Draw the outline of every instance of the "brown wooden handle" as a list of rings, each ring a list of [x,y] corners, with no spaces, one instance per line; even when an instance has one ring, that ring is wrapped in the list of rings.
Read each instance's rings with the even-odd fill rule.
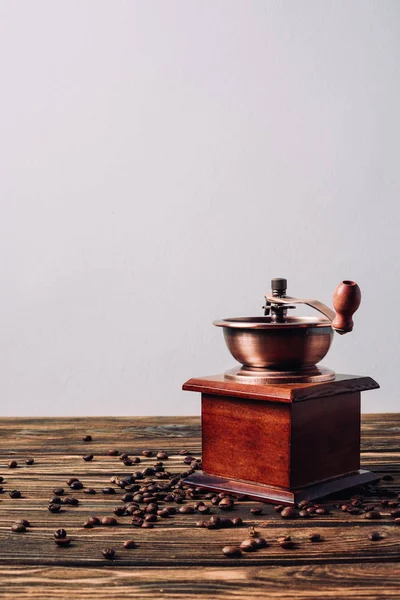
[[[352,316],[359,307],[361,300],[361,292],[359,286],[353,281],[345,280],[338,285],[333,296],[333,305],[336,311],[336,315],[332,323],[332,328],[336,330],[338,333],[343,334],[352,331],[354,325]]]

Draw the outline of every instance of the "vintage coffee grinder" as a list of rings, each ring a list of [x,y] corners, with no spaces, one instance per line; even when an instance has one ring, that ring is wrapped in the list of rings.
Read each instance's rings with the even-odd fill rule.
[[[380,387],[371,377],[335,374],[332,369],[317,365],[328,352],[334,333],[345,334],[353,330],[352,316],[360,304],[361,294],[358,285],[352,281],[344,281],[337,286],[333,298],[334,310],[316,300],[295,298],[286,295],[287,281],[281,278],[272,280],[272,292],[265,296],[264,316],[232,318],[215,321],[214,325],[222,328],[227,346],[232,355],[241,365],[220,375],[192,378],[183,385],[184,390],[202,392],[202,472],[195,472],[184,480],[187,484],[212,490],[243,494],[261,501],[288,504],[320,498],[326,495],[377,480],[372,472],[360,469],[360,392]],[[315,317],[288,317],[288,312],[299,304],[306,304],[323,314]]]

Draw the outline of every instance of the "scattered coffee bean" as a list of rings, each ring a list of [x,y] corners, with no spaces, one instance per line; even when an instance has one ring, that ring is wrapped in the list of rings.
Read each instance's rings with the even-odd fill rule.
[[[300,510],[298,514],[299,517],[304,518],[309,518],[311,517],[310,513],[307,512],[307,510]]]
[[[30,527],[31,526],[29,521],[25,519],[22,519],[15,522],[23,525],[26,527]]]
[[[400,525],[400,518],[396,518],[395,517],[394,522],[396,525]]]
[[[93,522],[90,520],[88,520],[86,521],[82,524],[83,529],[84,528],[93,528],[94,526]]]
[[[209,506],[201,505],[197,508],[197,511],[202,514],[208,514],[210,513],[210,509]]]
[[[281,517],[287,519],[293,519],[296,517],[296,513],[294,509],[291,507],[285,507],[280,513]]]
[[[207,521],[197,521],[195,525],[197,526],[195,527],[204,527],[204,528],[208,526],[208,525]]]
[[[75,481],[71,483],[71,489],[75,490],[79,490],[83,488],[84,487],[82,482],[80,481]]]
[[[124,515],[126,511],[125,506],[118,506],[113,509],[113,513],[118,516],[122,516]]]
[[[188,505],[184,505],[179,508],[179,513],[186,514],[193,514],[195,511],[193,507],[193,506]]]
[[[263,513],[262,508],[258,507],[254,507],[256,508],[251,508],[250,511],[252,514],[259,515]]]
[[[134,516],[131,522],[133,526],[137,527],[141,527],[144,521],[142,520],[144,519],[138,516]]]
[[[30,457],[26,459],[25,462],[28,465],[33,465],[34,463],[34,459]]]
[[[11,460],[10,462],[9,460],[8,467],[11,468],[15,468],[19,465],[18,464],[16,460]]]
[[[57,545],[60,546],[64,547],[65,546],[69,546],[71,541],[70,538],[66,537],[62,538],[58,538],[54,540]]]
[[[104,558],[111,560],[115,557],[115,549],[113,548],[106,548],[102,550],[102,555],[103,553]]]
[[[394,478],[393,477],[391,474],[385,474],[380,478],[384,481],[393,481]]]
[[[118,524],[117,520],[113,517],[103,517],[101,520],[101,524],[105,526],[114,526],[118,525]]]
[[[153,523],[150,522],[145,520],[142,524],[141,527],[144,528],[152,528],[154,527]]]
[[[115,449],[110,449],[112,450],[109,450],[107,454],[110,456],[117,456],[119,455],[119,451]]]
[[[14,523],[11,528],[12,531],[17,533],[26,532],[26,527],[21,523]]]
[[[316,507],[315,513],[319,515],[329,515],[330,513],[328,509],[323,507],[318,507],[317,509]]]
[[[267,546],[268,545],[266,540],[262,537],[255,537],[253,538],[257,548],[262,548]]]
[[[134,540],[126,540],[123,545],[124,545],[124,548],[129,549],[131,549],[136,548],[136,544]]]
[[[19,498],[21,498],[22,495],[20,491],[18,490],[13,490],[9,492],[9,496],[14,499]]]
[[[369,511],[365,513],[364,517],[367,519],[371,519],[372,520],[381,518],[381,514],[379,511],[375,510],[371,511]]]
[[[56,513],[60,512],[61,506],[62,505],[58,504],[50,503],[48,506],[48,510],[52,513]]]
[[[77,482],[80,480],[77,478],[71,477],[73,478],[68,479],[66,482],[69,487],[70,487],[72,483]]]
[[[65,497],[63,501],[63,503],[69,505],[76,506],[80,503],[79,502],[78,498],[72,497]]]
[[[322,539],[320,534],[315,532],[316,533],[313,533],[309,534],[308,539],[309,537],[310,542],[318,542],[322,541]]]
[[[379,532],[377,531],[372,531],[368,536],[371,541],[377,541],[381,539],[381,536]]]
[[[190,453],[190,451],[186,449],[182,449],[184,450],[180,450],[179,453],[179,454],[183,456],[191,454]]]
[[[62,488],[55,488],[54,490],[53,488],[53,493],[58,496],[62,496],[64,493],[64,489]]]
[[[400,518],[400,509],[395,509],[390,511],[390,516],[394,518]]]
[[[143,456],[149,457],[153,456],[153,452],[150,450],[143,450],[142,453]]]
[[[283,512],[281,511],[285,508],[284,505],[278,505],[274,506],[274,511],[278,513]]]
[[[4,477],[0,476],[0,482],[1,484],[4,480]]]
[[[169,458],[167,453],[164,451],[161,451],[156,454],[157,459],[166,460]]]
[[[347,512],[352,515],[356,515],[361,513],[360,509],[356,507],[350,507]]]
[[[115,488],[107,487],[106,487],[102,489],[102,493],[106,495],[115,494]]]
[[[222,498],[218,504],[218,505],[221,510],[232,510],[234,506],[234,502],[231,498],[227,497],[223,498]]]
[[[281,548],[286,549],[293,549],[295,545],[293,541],[290,538],[290,536],[286,536],[286,537],[278,539],[278,542]]]
[[[96,490],[92,488],[85,488],[81,491],[83,491],[83,493],[87,494],[92,495],[96,494]]]
[[[141,461],[140,457],[136,456],[137,457],[134,457],[130,460],[132,460],[132,463],[136,464],[141,462]]]
[[[156,513],[162,518],[168,518],[171,514],[169,509],[167,508],[165,508],[160,510]]]
[[[234,526],[239,526],[243,524],[243,522],[241,518],[239,517],[237,517],[233,519],[232,522]]]
[[[84,461],[88,462],[93,460],[94,456],[95,455],[89,454],[91,455],[87,455],[82,457]]]
[[[92,436],[90,435],[86,435],[81,439],[85,442],[91,442],[92,440]]]
[[[144,519],[145,522],[157,522],[158,518],[159,517],[155,514],[148,514]]]
[[[55,496],[50,500],[50,504],[62,504],[62,499],[60,497],[56,496]]]
[[[217,516],[212,516],[208,522],[207,524],[207,528],[210,529],[220,529],[222,525],[221,519]]]
[[[57,539],[67,538],[67,534],[66,530],[61,528],[62,529],[59,529],[54,532],[54,537]]]
[[[87,520],[89,521],[94,525],[99,525],[101,522],[100,518],[99,518],[96,516],[92,516]]]
[[[257,548],[257,543],[255,542],[255,538],[250,538],[243,540],[240,545],[240,548],[242,551],[249,552],[255,551]]]
[[[240,558],[242,555],[241,549],[239,547],[235,546],[226,546],[222,548],[222,553],[229,558]]]

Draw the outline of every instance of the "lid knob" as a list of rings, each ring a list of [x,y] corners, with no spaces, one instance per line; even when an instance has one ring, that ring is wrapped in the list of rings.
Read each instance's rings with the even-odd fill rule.
[[[271,285],[272,295],[274,296],[281,297],[286,295],[287,285],[287,279],[283,278],[275,278],[271,280]]]

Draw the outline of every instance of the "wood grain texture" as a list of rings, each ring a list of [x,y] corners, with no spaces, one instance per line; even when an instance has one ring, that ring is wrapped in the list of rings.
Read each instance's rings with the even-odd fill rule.
[[[95,598],[188,598],[198,593],[208,598],[399,598],[400,528],[385,508],[381,521],[372,521],[334,509],[331,514],[308,520],[283,521],[274,511],[272,506],[263,505],[263,514],[257,516],[249,512],[256,502],[241,502],[227,515],[217,508],[212,508],[213,514],[242,517],[246,525],[236,529],[210,530],[193,527],[200,515],[179,515],[157,522],[154,529],[137,529],[130,525],[130,517],[120,517],[118,527],[84,529],[80,526],[89,515],[110,516],[113,507],[118,505],[123,491],[118,488],[115,496],[105,496],[99,492],[108,483],[111,475],[123,475],[154,464],[155,458],[143,458],[139,466],[125,467],[117,457],[107,456],[108,449],[116,448],[133,456],[148,448],[155,451],[165,449],[171,457],[164,464],[173,474],[187,470],[178,451],[186,447],[196,457],[200,457],[201,441],[200,419],[193,417],[121,418],[0,419],[0,473],[4,478],[5,493],[0,494],[0,597],[6,599]],[[363,415],[362,420],[361,467],[376,471],[379,476],[390,472],[395,480],[383,483],[390,490],[400,491],[400,415]],[[67,493],[82,500],[79,507],[67,507],[59,514],[48,513],[47,504],[55,486],[63,486],[67,492],[66,479],[72,476],[80,477],[84,483],[99,491],[95,496],[88,496],[80,491]],[[222,545],[239,542],[246,537],[249,525],[255,525],[270,543],[269,547],[231,561],[221,554]],[[52,536],[53,530],[64,526],[73,540],[70,548],[56,548]],[[19,518],[27,518],[33,525],[27,533],[15,534],[10,531],[11,524]],[[285,533],[291,533],[297,547],[291,551],[281,549],[275,540]],[[101,548],[112,545],[117,551],[116,560],[110,563],[101,556]],[[310,544],[306,535],[317,529],[325,540],[318,544]],[[367,536],[371,530],[379,530],[383,537],[379,542],[371,542]],[[123,549],[123,541],[129,538],[137,540],[137,549]],[[11,500],[7,492],[15,488],[22,490],[23,498]],[[11,470],[5,465],[14,457],[21,466]],[[95,454],[92,462],[83,462],[82,454]],[[93,442],[85,443],[80,440],[86,434],[93,435]],[[23,462],[30,455],[36,460],[34,465],[28,466]]]

